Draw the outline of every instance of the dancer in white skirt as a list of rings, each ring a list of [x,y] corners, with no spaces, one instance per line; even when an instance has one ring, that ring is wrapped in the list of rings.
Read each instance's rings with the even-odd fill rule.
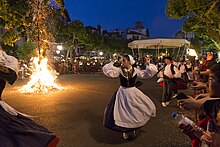
[[[141,70],[137,68],[132,66],[135,62],[132,56],[128,55],[124,55],[122,61],[122,67],[115,67],[113,62],[106,64],[103,68],[103,72],[106,76],[114,78],[119,77],[121,86],[119,88],[113,95],[110,101],[106,107],[104,115],[104,123],[103,121],[105,127],[115,131],[122,132],[124,139],[129,140],[135,139],[137,135],[136,132],[139,128],[146,124],[149,119],[156,116],[156,108],[152,100],[138,89],[136,88],[138,82],[136,82],[137,77],[146,78],[154,76],[157,72],[157,67],[152,64],[145,69],[147,70]]]
[[[11,85],[13,85],[17,78],[18,61],[15,57],[7,55],[1,48],[1,44],[0,47],[0,146],[3,147],[54,147],[58,144],[59,140],[56,136],[56,135],[51,132],[46,128],[30,119],[29,116],[19,112],[10,106],[2,100],[2,94],[5,88],[6,82],[7,82]]]

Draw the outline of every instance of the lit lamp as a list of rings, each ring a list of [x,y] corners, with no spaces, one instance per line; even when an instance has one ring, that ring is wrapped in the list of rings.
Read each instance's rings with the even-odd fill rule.
[[[191,56],[198,57],[198,56],[195,50],[193,49],[188,48],[188,55]]]
[[[56,53],[59,54],[60,54],[60,50],[56,50]]]
[[[57,45],[57,49],[59,50],[63,50],[63,46],[61,45]]]
[[[198,59],[198,56],[195,50],[193,49],[187,48],[187,54],[189,55],[189,59],[191,63],[195,64],[195,59]]]
[[[99,52],[99,55],[102,56],[103,54],[103,52]]]
[[[218,52],[218,61],[220,61],[220,52]]]

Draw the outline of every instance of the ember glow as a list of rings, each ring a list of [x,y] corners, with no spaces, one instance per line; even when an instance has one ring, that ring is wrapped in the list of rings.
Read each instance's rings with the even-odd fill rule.
[[[45,94],[46,93],[50,90],[57,89],[62,90],[62,87],[58,86],[55,82],[56,77],[57,79],[58,73],[50,67],[47,63],[48,59],[47,58],[41,59],[41,62],[38,57],[34,57],[36,58],[33,58],[33,62],[32,73],[30,77],[30,81],[20,89],[19,90],[20,92],[25,93],[35,93],[33,92],[41,93]]]

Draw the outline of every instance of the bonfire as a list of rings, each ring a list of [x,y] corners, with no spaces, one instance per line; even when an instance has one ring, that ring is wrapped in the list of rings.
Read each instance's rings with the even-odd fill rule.
[[[30,81],[20,89],[19,90],[20,92],[25,93],[35,93],[35,92],[39,93],[43,93],[43,94],[47,93],[51,90],[55,89],[62,90],[62,87],[58,86],[55,82],[55,80],[58,76],[58,73],[49,66],[47,62],[48,62],[48,59],[46,58],[44,58],[40,60],[39,57],[34,57],[32,62],[33,64],[30,70],[32,71],[32,73],[30,77]]]

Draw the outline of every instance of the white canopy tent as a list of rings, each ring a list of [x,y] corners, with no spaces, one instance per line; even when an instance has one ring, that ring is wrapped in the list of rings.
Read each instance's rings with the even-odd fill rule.
[[[184,39],[169,39],[159,38],[155,38],[157,39],[153,39],[137,40],[133,41],[128,44],[128,48],[129,47],[132,49],[156,49],[160,48],[158,49],[173,48],[177,48],[187,45],[185,46],[190,46],[190,42],[188,40]]]
[[[178,48],[179,50],[178,49],[178,54],[176,55],[179,55],[180,49],[182,47],[188,47],[190,46],[190,42],[188,40],[184,39],[174,39],[160,38],[157,38],[153,39],[137,40],[136,40],[129,43],[128,46],[128,47],[132,49],[133,52],[133,49],[138,49],[138,53],[140,49],[156,49],[158,56],[159,54],[159,50],[162,49],[173,49]],[[134,51],[133,54],[134,56]]]

